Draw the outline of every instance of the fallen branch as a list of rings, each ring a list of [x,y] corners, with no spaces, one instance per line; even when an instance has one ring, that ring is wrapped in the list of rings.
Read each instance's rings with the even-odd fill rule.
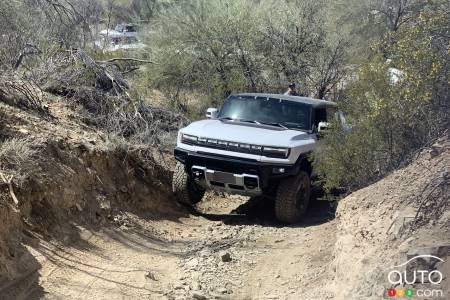
[[[17,204],[18,206],[19,202],[14,192],[12,184],[13,175],[7,176],[6,176],[1,172],[0,171],[0,176],[4,183],[8,185],[9,191],[12,198],[16,206]]]
[[[43,103],[43,96],[42,91],[38,85],[33,81],[28,79],[23,79],[17,72],[5,72],[0,75],[0,101],[12,106],[15,106],[24,109],[28,109],[36,112],[46,118],[51,116],[47,108]]]
[[[108,63],[112,63],[116,61],[127,61],[143,63],[148,64],[153,64],[154,62],[146,60],[139,59],[133,58],[114,58],[104,61],[95,61],[98,63],[103,64]]]
[[[122,75],[124,75],[135,71],[140,69],[139,67],[136,67],[129,69],[122,72]]]

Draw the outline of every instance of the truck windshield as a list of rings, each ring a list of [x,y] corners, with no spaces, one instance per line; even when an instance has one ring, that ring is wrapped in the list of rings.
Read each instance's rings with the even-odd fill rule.
[[[230,96],[224,103],[218,116],[219,119],[235,120],[240,121],[272,125],[291,129],[310,130],[310,107],[304,104],[291,101],[272,98],[254,97]]]

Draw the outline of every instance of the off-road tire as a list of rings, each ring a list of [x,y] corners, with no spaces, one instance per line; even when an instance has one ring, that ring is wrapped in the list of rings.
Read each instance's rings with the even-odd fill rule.
[[[205,190],[196,184],[188,175],[185,171],[184,165],[178,161],[173,174],[172,189],[174,193],[176,200],[181,203],[191,205],[195,204],[201,201],[204,195]]]
[[[278,187],[275,199],[275,214],[277,219],[282,222],[291,224],[299,221],[306,211],[310,200],[311,186],[310,178],[307,172],[301,170],[298,175],[284,179],[280,183]]]

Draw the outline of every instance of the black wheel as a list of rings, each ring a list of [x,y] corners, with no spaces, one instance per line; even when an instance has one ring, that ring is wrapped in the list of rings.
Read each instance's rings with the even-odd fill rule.
[[[177,201],[181,203],[186,204],[192,205],[200,202],[205,192],[205,190],[196,184],[188,175],[185,171],[184,165],[178,162],[176,166],[173,174],[172,187],[174,193]]]
[[[287,223],[295,223],[299,221],[307,209],[310,200],[311,186],[310,178],[307,172],[301,171],[297,176],[287,178],[280,182],[275,199],[275,214],[278,220]]]

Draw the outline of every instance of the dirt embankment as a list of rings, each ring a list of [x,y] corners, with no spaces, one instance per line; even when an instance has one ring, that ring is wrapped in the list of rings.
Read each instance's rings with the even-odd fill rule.
[[[440,257],[446,262],[431,261],[420,270],[440,270],[444,277],[440,285],[425,284],[426,288],[443,290],[442,299],[450,299],[450,136],[446,135],[431,147],[422,151],[411,164],[395,172],[384,179],[368,187],[354,193],[339,202],[337,213],[337,227],[334,265],[336,270],[335,281],[337,299],[379,299],[386,296],[389,288],[425,288],[418,283],[413,285],[391,284],[388,279],[388,275],[392,268],[418,255],[432,255]]]
[[[105,137],[103,133],[83,124],[76,111],[57,101],[48,105],[54,119],[46,121],[16,108],[0,104],[0,112],[5,121],[0,129],[3,137],[25,137],[33,149],[33,169],[14,190],[19,202],[18,207],[14,204],[6,184],[0,185],[0,293],[4,299],[310,299],[380,299],[391,286],[386,278],[386,269],[399,264],[415,253],[427,251],[448,261],[449,227],[450,223],[448,186],[450,161],[449,138],[445,137],[434,146],[421,153],[413,163],[373,185],[352,194],[340,201],[335,215],[336,204],[325,201],[313,201],[304,220],[295,226],[283,226],[274,219],[273,202],[211,194],[190,214],[174,204],[170,191],[170,160],[164,163],[165,155],[142,148],[127,149]],[[448,293],[448,264],[435,265],[446,276],[440,287]]]
[[[139,214],[145,211],[153,212],[155,219],[163,218],[168,219],[177,218],[177,214],[182,214],[170,199],[169,184],[170,173],[161,163],[156,160],[150,150],[144,148],[124,149],[108,140],[104,135],[89,127],[82,125],[75,111],[62,103],[53,103],[50,108],[54,116],[51,120],[44,120],[34,115],[10,106],[1,105],[3,127],[1,132],[4,139],[14,138],[28,145],[34,151],[28,162],[33,167],[24,179],[13,187],[14,193],[19,201],[19,205],[14,204],[8,185],[2,182],[0,186],[1,223],[0,230],[0,289],[5,298],[17,298],[23,289],[8,289],[18,281],[25,280],[42,266],[30,252],[27,244],[38,248],[44,240],[53,240],[62,245],[70,245],[79,242],[81,233],[78,224],[92,228],[98,228],[111,223],[120,224],[120,219],[114,217],[121,211],[130,211]],[[8,177],[8,172],[3,171],[4,175]]]

